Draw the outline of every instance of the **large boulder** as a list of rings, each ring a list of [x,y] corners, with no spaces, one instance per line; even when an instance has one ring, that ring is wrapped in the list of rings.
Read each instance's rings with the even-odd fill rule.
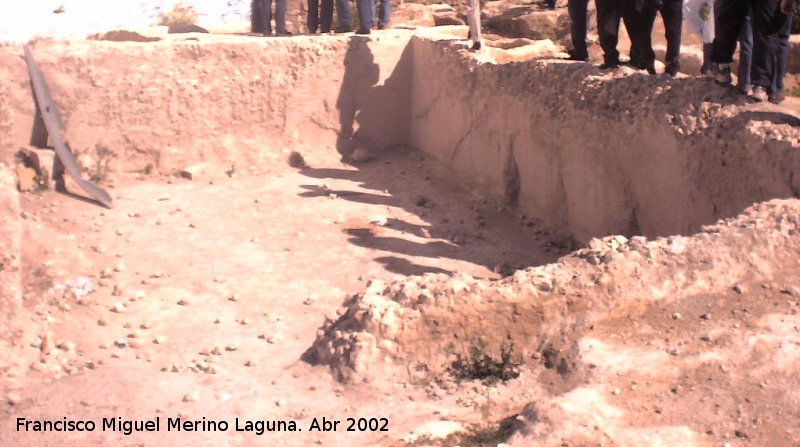
[[[415,3],[402,3],[393,7],[391,18],[391,23],[392,27],[407,28],[428,27],[432,27],[436,25],[433,10],[429,6]]]
[[[486,21],[486,25],[502,35],[513,37],[522,37],[537,40],[549,39],[557,42],[570,35],[570,21],[568,15],[559,10],[542,10],[532,6],[520,6],[507,9],[500,14],[490,18]]]
[[[436,26],[459,25],[467,24],[458,13],[450,4],[441,3],[432,5],[431,6],[434,18],[434,22]]]

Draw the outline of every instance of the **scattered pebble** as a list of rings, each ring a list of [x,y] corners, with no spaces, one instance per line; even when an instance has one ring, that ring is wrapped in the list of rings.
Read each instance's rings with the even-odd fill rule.
[[[126,308],[124,304],[119,302],[118,301],[111,309],[111,311],[117,313],[121,313],[125,312]]]
[[[190,305],[190,301],[186,298],[180,298],[182,299],[178,300],[177,304],[182,306],[186,306]]]
[[[183,398],[183,402],[194,402],[199,400],[200,396],[199,392],[197,391],[193,391],[193,392],[186,394]]]

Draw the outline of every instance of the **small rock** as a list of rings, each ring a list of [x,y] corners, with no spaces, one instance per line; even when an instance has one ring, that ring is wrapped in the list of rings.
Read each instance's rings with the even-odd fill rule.
[[[733,291],[737,293],[737,294],[741,294],[743,293],[743,289],[741,285],[739,284],[737,284],[733,286]]]
[[[227,351],[235,351],[238,349],[238,345],[234,344],[230,344],[225,347],[226,352]]]
[[[171,199],[171,198],[170,194],[166,193],[164,193],[158,197],[158,201],[166,201]]]
[[[163,344],[165,341],[165,337],[161,336],[156,336],[153,341],[153,343],[158,344]]]
[[[121,313],[125,312],[126,308],[124,304],[117,302],[111,309],[111,311],[117,313]]]
[[[612,394],[615,395],[619,395],[621,392],[619,388],[615,388],[612,390]]]
[[[182,299],[178,300],[177,304],[183,306],[187,306],[191,304],[189,300],[186,298],[180,298]]]
[[[253,367],[257,366],[257,361],[255,360],[248,360],[245,364],[245,366],[249,367]]]
[[[711,314],[709,313],[705,313],[701,315],[700,318],[704,320],[710,320],[711,318]]]
[[[19,393],[11,392],[6,395],[6,399],[9,404],[13,406],[18,404],[22,401],[22,397]]]
[[[19,191],[23,192],[32,191],[36,188],[36,177],[37,175],[35,170],[31,168],[27,167],[23,165],[18,165],[16,168],[17,178],[18,180],[17,184]]]
[[[682,318],[682,314],[675,312],[674,314],[673,312],[672,318],[675,320],[680,320]]]
[[[200,396],[199,392],[197,391],[192,391],[191,393],[185,394],[183,398],[183,402],[194,402],[199,400]]]

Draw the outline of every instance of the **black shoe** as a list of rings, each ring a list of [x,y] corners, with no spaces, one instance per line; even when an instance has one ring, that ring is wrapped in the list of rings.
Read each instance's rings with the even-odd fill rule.
[[[620,63],[619,61],[607,61],[605,62],[598,67],[602,70],[604,70],[615,69],[619,67]]]
[[[568,60],[577,61],[582,61],[584,62],[588,61],[588,54],[582,53],[584,54],[581,54],[577,53],[574,49],[568,52],[569,55]]]
[[[360,27],[355,33],[355,34],[364,35],[368,35],[371,33],[371,29],[370,28]]]
[[[654,63],[650,63],[643,67],[647,72],[647,73],[651,75],[655,75],[656,73],[656,69]]]
[[[483,44],[479,41],[476,42],[475,41],[470,49],[470,51],[474,52],[482,50],[481,49],[482,45]]]
[[[334,32],[337,33],[348,33],[353,31],[352,27],[348,27],[344,26],[343,27],[339,27],[335,28]]]
[[[769,102],[775,104],[780,104],[785,98],[786,97],[784,93],[779,93],[774,95],[770,95],[768,99]]]
[[[665,72],[666,74],[672,77],[676,77],[679,71],[680,66],[676,63],[671,63],[666,65]]]

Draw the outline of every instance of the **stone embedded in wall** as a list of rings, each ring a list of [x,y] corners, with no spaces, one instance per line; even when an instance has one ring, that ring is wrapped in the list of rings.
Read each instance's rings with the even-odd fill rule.
[[[487,26],[506,36],[519,37],[524,37],[536,40],[547,39],[558,41],[569,35],[570,31],[570,22],[568,16],[559,11],[553,11],[549,10],[543,11],[531,6],[521,6],[503,10],[499,15],[489,18],[486,22]]]
[[[432,27],[436,25],[433,11],[429,6],[413,3],[401,3],[392,9],[391,23],[393,27],[404,28],[427,27]]]

